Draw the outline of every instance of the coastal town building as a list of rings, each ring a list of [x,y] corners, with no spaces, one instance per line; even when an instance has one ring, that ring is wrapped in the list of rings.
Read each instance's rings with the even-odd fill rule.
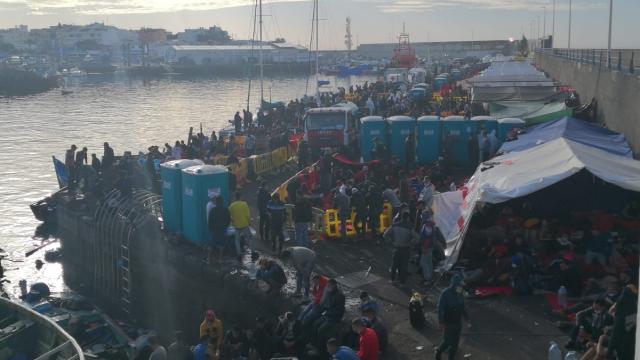
[[[512,55],[513,47],[513,43],[508,40],[488,40],[484,41],[457,41],[435,42],[417,42],[411,43],[411,47],[415,50],[416,56],[434,61],[440,61],[449,59],[469,57],[470,56],[481,58],[488,55],[493,56],[500,54],[507,56]],[[399,44],[395,43],[381,43],[361,44],[358,46],[357,53],[360,57],[370,59],[379,60],[391,58]]]

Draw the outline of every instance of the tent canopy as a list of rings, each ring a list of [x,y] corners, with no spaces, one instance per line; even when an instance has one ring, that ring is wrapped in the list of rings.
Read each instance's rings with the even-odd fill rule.
[[[632,159],[633,153],[624,135],[612,131],[586,122],[578,119],[565,117],[565,118],[550,122],[541,124],[531,128],[525,133],[520,135],[517,140],[504,143],[499,150],[506,153],[513,152],[524,151],[559,138],[563,138],[611,153]]]
[[[491,108],[491,115],[499,119],[502,118],[519,118],[525,121],[527,125],[533,125],[562,118],[571,115],[572,110],[567,108],[563,101],[546,102],[540,101],[526,102],[521,100],[516,102],[493,102],[490,104]]]
[[[440,194],[434,197],[434,219],[441,230],[447,242],[447,261],[445,266],[449,268],[455,264],[475,208],[479,203],[500,203],[528,195],[566,179],[585,169],[602,180],[628,190],[640,192],[640,161],[624,156],[565,137],[558,137],[521,151],[515,151],[495,158],[480,165],[470,180],[462,190]],[[602,137],[592,136],[596,143],[606,142]],[[604,138],[610,134],[605,132]]]

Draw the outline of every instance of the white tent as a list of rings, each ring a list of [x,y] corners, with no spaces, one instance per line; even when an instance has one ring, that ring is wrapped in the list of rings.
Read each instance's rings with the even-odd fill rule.
[[[440,194],[434,197],[434,218],[447,242],[446,254],[447,258],[446,267],[450,268],[457,260],[463,240],[475,208],[478,204],[485,203],[496,204],[527,195],[559,182],[585,169],[602,180],[616,185],[624,189],[640,192],[640,161],[617,155],[564,138],[559,138],[545,144],[519,152],[513,152],[490,160],[480,165],[465,187],[459,191]]]

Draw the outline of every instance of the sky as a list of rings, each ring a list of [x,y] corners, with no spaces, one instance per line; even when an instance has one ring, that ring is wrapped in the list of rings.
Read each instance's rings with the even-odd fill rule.
[[[493,40],[552,33],[552,16],[553,0],[320,0],[320,47],[326,50],[344,49],[345,19],[351,16],[353,40],[357,44],[395,41],[404,24],[413,41]],[[0,29],[22,24],[35,28],[47,27],[58,23],[81,24],[99,22],[124,28],[159,27],[175,32],[188,28],[208,27],[216,24],[228,31],[237,39],[251,38],[252,17],[254,0],[0,0]],[[312,0],[263,0],[264,37],[268,40],[283,37],[291,42],[309,46],[311,26]],[[607,48],[609,0],[572,0],[572,48]],[[640,48],[640,0],[613,0],[612,48]],[[566,47],[568,38],[569,0],[556,0],[555,23],[556,47]]]

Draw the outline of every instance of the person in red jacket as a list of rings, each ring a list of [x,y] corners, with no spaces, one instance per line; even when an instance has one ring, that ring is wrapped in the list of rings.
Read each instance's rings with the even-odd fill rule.
[[[359,347],[357,355],[362,360],[378,360],[379,347],[379,343],[378,338],[376,333],[373,329],[366,327],[362,319],[361,318],[357,318],[352,321],[352,330],[356,333],[360,335],[359,340]]]

